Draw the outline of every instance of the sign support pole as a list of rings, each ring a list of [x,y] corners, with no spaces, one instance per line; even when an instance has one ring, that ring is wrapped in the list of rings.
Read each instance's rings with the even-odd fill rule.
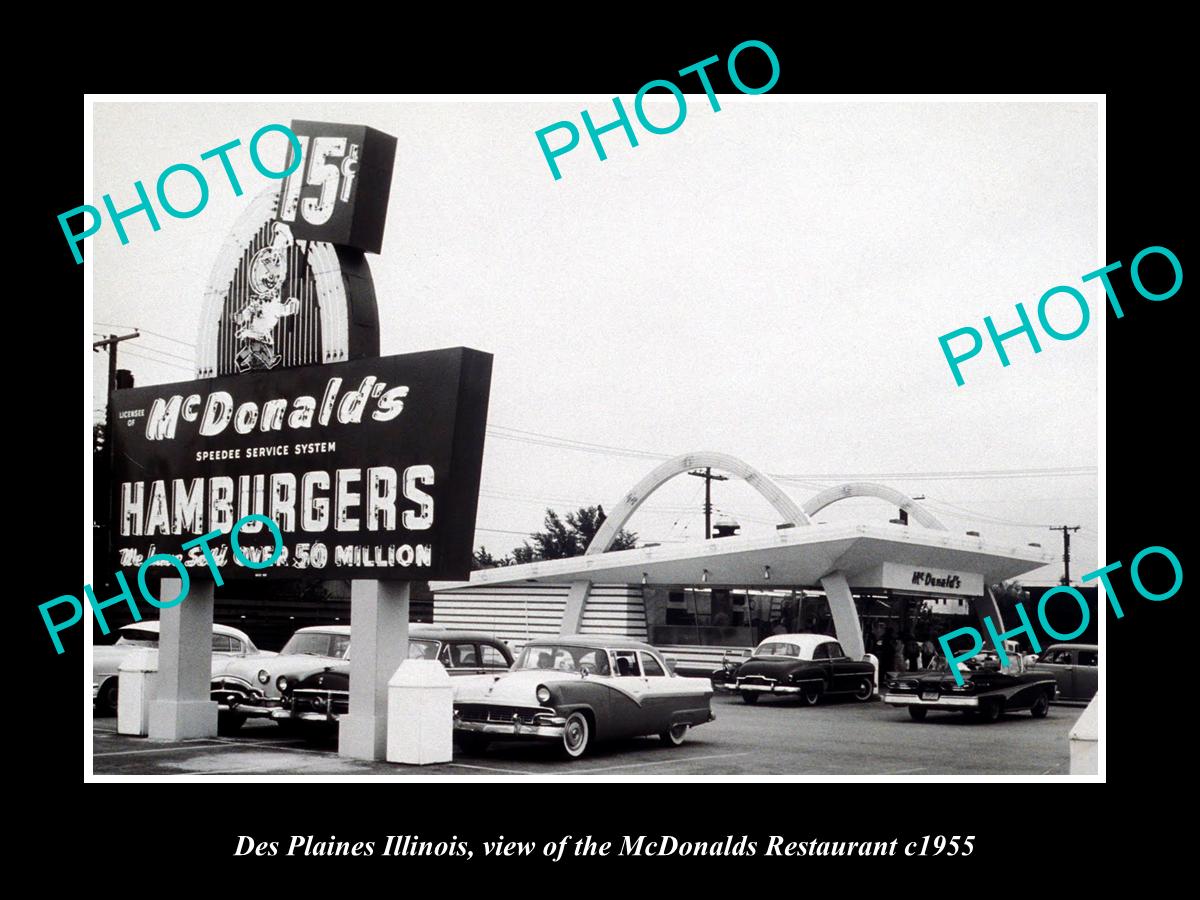
[[[149,709],[148,737],[153,740],[177,741],[214,736],[218,733],[218,705],[210,699],[212,668],[212,635],[215,582],[193,579],[186,598],[176,605],[162,609],[160,617],[157,694]],[[165,601],[180,595],[181,581],[176,578],[162,578],[159,597]]]
[[[350,651],[349,715],[339,721],[339,756],[369,760],[386,760],[387,731],[388,682],[407,655],[411,584],[407,582],[353,579],[351,583],[351,621],[352,635]]]

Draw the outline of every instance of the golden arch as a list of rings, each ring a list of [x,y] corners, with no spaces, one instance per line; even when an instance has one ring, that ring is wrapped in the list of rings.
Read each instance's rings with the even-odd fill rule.
[[[611,511],[585,551],[585,555],[598,554],[607,551],[622,528],[647,497],[669,480],[692,469],[699,468],[714,468],[738,477],[754,489],[773,506],[782,518],[782,524],[810,524],[808,516],[776,483],[767,476],[738,458],[725,453],[702,451],[679,456],[662,463],[636,484]]]
[[[881,484],[866,482],[850,482],[826,489],[809,499],[802,508],[809,518],[831,504],[848,498],[864,496],[873,497],[887,501],[906,511],[912,518],[924,527],[936,530],[949,530],[935,516],[911,498],[899,491]]]

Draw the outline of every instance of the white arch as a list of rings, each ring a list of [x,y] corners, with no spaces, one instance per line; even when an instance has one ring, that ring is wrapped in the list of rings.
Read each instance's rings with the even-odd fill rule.
[[[727,472],[743,480],[769,502],[781,516],[784,524],[809,524],[808,516],[775,482],[737,457],[719,452],[702,451],[679,456],[662,463],[636,484],[611,511],[585,551],[585,555],[602,553],[608,550],[621,529],[646,498],[670,479],[695,468],[712,468]]]
[[[829,488],[812,497],[804,504],[803,509],[808,516],[814,516],[821,510],[833,503],[852,497],[867,496],[885,500],[904,510],[922,526],[936,530],[949,530],[934,515],[905,494],[887,486],[869,482],[851,482]]]

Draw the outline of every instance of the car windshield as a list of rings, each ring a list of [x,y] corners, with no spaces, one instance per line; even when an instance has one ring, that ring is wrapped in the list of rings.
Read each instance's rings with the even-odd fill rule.
[[[416,640],[410,639],[408,655],[409,659],[436,659],[440,642],[429,640]]]
[[[753,655],[757,657],[780,656],[784,657],[801,658],[801,653],[799,646],[791,643],[775,642],[761,644],[755,651]]]
[[[610,675],[610,667],[607,652],[602,649],[566,645],[532,644],[525,647],[513,668],[517,670],[529,669],[538,670],[552,670],[604,675]]]
[[[133,629],[123,629],[118,639],[115,643],[116,646],[146,647],[157,647],[159,635],[155,632]]]
[[[321,632],[296,632],[280,651],[282,655],[302,655],[325,656],[341,659],[345,657],[349,642],[349,636],[345,635]]]

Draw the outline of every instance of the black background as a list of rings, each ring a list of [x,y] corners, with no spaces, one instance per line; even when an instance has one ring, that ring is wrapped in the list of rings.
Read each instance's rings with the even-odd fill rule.
[[[1124,320],[1107,311],[1107,558],[1127,564],[1114,579],[1127,616],[1107,619],[1107,785],[1069,785],[1047,781],[790,784],[776,780],[729,783],[335,784],[82,785],[87,763],[80,750],[80,710],[87,698],[79,629],[66,638],[67,654],[55,657],[35,604],[80,589],[81,567],[71,566],[79,521],[79,379],[74,347],[50,355],[57,336],[44,334],[21,358],[22,413],[37,419],[37,456],[9,473],[17,493],[10,514],[24,532],[52,538],[20,542],[19,586],[12,593],[28,658],[18,679],[37,688],[10,717],[10,775],[32,791],[17,822],[27,846],[83,877],[129,890],[172,888],[163,873],[200,873],[204,893],[285,888],[344,894],[396,887],[462,893],[712,889],[731,896],[791,885],[850,892],[1089,892],[1117,866],[1133,876],[1156,879],[1171,862],[1189,813],[1190,756],[1181,736],[1193,717],[1195,630],[1185,618],[1188,589],[1157,605],[1133,596],[1128,561],[1147,544],[1169,546],[1190,571],[1183,519],[1189,513],[1191,362],[1186,290],[1160,304],[1140,300],[1128,282],[1128,262],[1146,245],[1169,246],[1189,270],[1183,228],[1194,151],[1178,131],[1194,102],[1178,88],[1175,67],[1192,56],[1171,46],[1175,25],[1165,18],[1054,16],[1043,6],[1032,19],[1014,7],[978,9],[968,26],[955,15],[923,21],[907,11],[883,18],[859,7],[845,23],[798,17],[769,27],[730,22],[719,13],[679,13],[708,24],[656,32],[627,12],[550,8],[523,24],[511,15],[490,23],[468,16],[447,30],[353,26],[354,41],[310,78],[288,80],[287,91],[591,92],[629,97],[644,83],[755,37],[772,45],[783,70],[774,92],[1107,91],[1107,260],[1126,263],[1113,279],[1126,305]],[[428,864],[415,860],[231,859],[238,832],[283,842],[292,833],[379,840],[387,833],[417,833],[424,837],[546,839],[585,832],[604,839],[637,830],[695,838],[782,833],[791,838],[909,840],[927,834],[975,834],[977,851],[968,859],[606,861]],[[19,225],[32,228],[36,278],[26,296],[50,291],[64,312],[81,301],[82,267],[75,267],[54,216],[82,202],[81,95],[61,85],[32,97],[43,126],[39,167]],[[276,91],[279,82],[240,72],[236,54],[214,83],[213,67],[146,60],[161,91]],[[144,69],[90,68],[94,90],[145,90]],[[368,885],[355,877],[387,870],[401,877]],[[710,69],[717,93],[732,91],[719,65]],[[981,282],[1005,260],[979,260]],[[762,84],[747,53],[743,80]],[[226,40],[214,18],[211,41]]]

